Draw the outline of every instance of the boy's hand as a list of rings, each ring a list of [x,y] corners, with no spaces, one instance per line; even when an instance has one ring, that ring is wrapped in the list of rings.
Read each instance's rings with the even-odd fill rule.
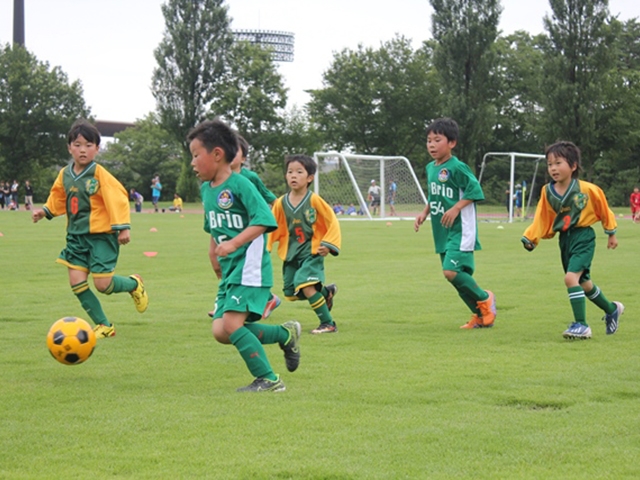
[[[119,234],[118,235],[118,243],[121,245],[125,245],[129,243],[130,241],[130,232],[129,228],[124,230],[120,230]]]
[[[45,211],[42,209],[37,209],[32,211],[32,219],[34,223],[38,223],[37,222],[45,217]]]
[[[521,240],[525,249],[529,251],[533,251],[535,247],[535,245],[530,241],[526,238],[524,236]]]
[[[455,206],[450,209],[446,211],[443,215],[441,219],[441,224],[446,228],[450,228],[453,224],[455,220],[458,216],[461,210]]]
[[[318,252],[317,250],[318,255],[325,257],[326,256],[330,253],[330,249],[327,247],[322,245],[318,247]]]
[[[228,241],[224,241],[219,244],[216,249],[215,254],[220,257],[225,257],[232,253],[236,251],[237,249],[233,243],[233,242]]]
[[[419,232],[420,227],[425,221],[427,217],[427,212],[423,212],[415,218],[414,227],[415,232]]]
[[[613,235],[609,235],[609,237],[607,247],[609,249],[614,249],[618,246],[618,242],[615,234]]]

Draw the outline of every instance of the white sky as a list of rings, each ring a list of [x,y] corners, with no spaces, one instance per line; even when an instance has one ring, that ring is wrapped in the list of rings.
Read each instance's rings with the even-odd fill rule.
[[[26,46],[40,60],[62,68],[72,81],[78,79],[83,83],[85,101],[96,118],[102,120],[134,121],[155,109],[155,101],[150,91],[152,73],[156,64],[153,54],[162,37],[164,22],[160,7],[164,0],[25,0]],[[309,98],[304,90],[322,87],[322,74],[330,66],[334,53],[346,48],[356,49],[359,44],[376,48],[399,33],[412,40],[415,47],[431,36],[431,8],[428,0],[397,0],[392,2],[369,0],[227,0],[233,29],[259,29],[291,32],[295,34],[295,60],[291,63],[279,63],[279,69],[289,90],[289,104],[303,105]],[[547,0],[502,0],[503,10],[500,24],[503,34],[525,29],[534,35],[543,31],[542,18],[551,11]],[[11,43],[13,38],[13,0],[0,0],[0,44]],[[609,11],[623,20],[640,17],[640,0],[609,0]]]

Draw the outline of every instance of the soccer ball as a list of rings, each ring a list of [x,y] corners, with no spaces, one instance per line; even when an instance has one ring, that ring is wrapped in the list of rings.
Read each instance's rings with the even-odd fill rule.
[[[90,325],[83,319],[76,317],[65,317],[55,322],[51,327],[47,335],[47,346],[52,356],[61,363],[68,365],[77,365],[87,360],[93,352],[96,342],[95,334]]]

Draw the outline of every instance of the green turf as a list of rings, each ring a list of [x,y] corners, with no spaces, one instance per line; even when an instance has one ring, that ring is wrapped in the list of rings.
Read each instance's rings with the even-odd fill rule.
[[[237,394],[235,389],[253,380],[233,347],[215,343],[206,313],[212,306],[216,285],[207,254],[209,241],[196,214],[132,214],[132,243],[122,248],[117,273],[141,273],[151,296],[148,312],[138,315],[128,295],[99,296],[107,314],[117,327],[117,337],[100,341],[91,359],[79,366],[63,366],[51,358],[45,346],[46,331],[55,320],[68,315],[87,317],[69,289],[66,270],[53,262],[64,245],[64,218],[32,224],[27,212],[0,212],[0,479],[50,478],[222,478],[263,479],[530,478],[638,478],[640,474],[640,331],[635,276],[640,248],[640,226],[621,218],[618,250],[608,252],[600,224],[595,226],[599,240],[592,277],[609,298],[627,305],[618,334],[606,337],[600,311],[590,303],[586,307],[594,338],[588,341],[565,342],[560,334],[572,320],[555,239],[544,241],[534,253],[526,252],[518,241],[526,224],[479,223],[483,251],[476,253],[477,281],[497,294],[498,316],[494,329],[459,330],[470,314],[442,276],[428,221],[416,235],[412,222],[344,222],[342,255],[326,260],[327,280],[340,285],[333,312],[340,332],[316,337],[307,333],[318,324],[308,304],[285,302],[268,321],[275,324],[294,318],[303,324],[301,367],[293,374],[287,372],[278,346],[265,347],[271,361],[288,387],[280,394]],[[280,262],[275,257],[276,292],[281,291]],[[156,258],[144,257],[144,251],[158,251]]]

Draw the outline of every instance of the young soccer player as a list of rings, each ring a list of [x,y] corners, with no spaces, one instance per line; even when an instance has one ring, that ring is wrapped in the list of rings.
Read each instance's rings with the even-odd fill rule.
[[[306,298],[319,319],[320,325],[310,332],[316,334],[337,332],[337,326],[330,312],[333,305],[333,298],[337,292],[336,284],[325,285],[324,258],[330,253],[335,256],[339,255],[341,244],[341,234],[338,220],[331,207],[318,195],[308,189],[316,172],[316,163],[311,157],[304,155],[292,155],[285,158],[286,179],[290,192],[275,201],[273,208],[278,227],[269,237],[269,251],[275,243],[279,243],[278,254],[283,261],[283,289],[286,299],[292,301]]]
[[[578,179],[581,168],[580,150],[575,144],[565,141],[560,141],[548,147],[545,153],[551,182],[544,186],[536,210],[533,222],[525,231],[522,240],[525,248],[531,252],[538,244],[539,240],[551,238],[558,232],[562,263],[565,274],[564,279],[573,313],[574,321],[562,335],[569,339],[591,339],[592,333],[586,321],[586,303],[585,296],[605,312],[603,319],[606,325],[606,334],[613,334],[617,331],[619,318],[624,311],[624,305],[619,302],[610,302],[592,281],[590,274],[591,264],[595,250],[595,233],[591,225],[597,222],[601,222],[608,237],[608,249],[615,249],[618,244],[615,233],[617,226],[614,213],[609,209],[606,197],[601,189],[595,185]]]
[[[240,135],[236,133],[238,140],[238,150],[236,155],[231,164],[231,170],[249,179],[256,188],[264,200],[271,206],[277,197],[266,187],[258,175],[254,172],[244,167],[247,158],[249,146],[247,141]],[[277,295],[272,294],[264,309],[262,318],[267,319],[275,309],[279,307],[281,303],[280,299]],[[211,318],[215,315],[213,310],[208,313]]]
[[[468,166],[453,155],[452,151],[457,144],[459,129],[455,121],[448,118],[439,118],[427,127],[427,149],[433,160],[426,167],[427,178],[428,204],[422,213],[416,217],[414,228],[416,233],[430,214],[436,251],[440,256],[444,276],[453,286],[472,313],[471,319],[459,328],[468,329],[492,327],[497,314],[494,294],[479,287],[473,277],[475,269],[474,251],[481,249],[477,234],[477,224],[475,202],[485,199],[477,179]]]
[[[86,312],[96,325],[94,330],[98,339],[115,336],[115,327],[107,318],[98,299],[88,286],[88,275],[92,274],[95,287],[99,292],[109,295],[114,293],[129,292],[139,313],[145,312],[148,305],[148,296],[141,277],[136,274],[126,277],[114,275],[119,253],[119,246],[130,243],[130,212],[127,192],[120,182],[94,160],[99,151],[100,135],[96,127],[82,118],[73,124],[68,134],[68,150],[74,161],[60,171],[43,208],[33,210],[32,217],[34,223],[44,218],[50,219],[60,215],[67,215],[67,243],[56,262],[67,266],[71,288]]]
[[[203,122],[190,131],[187,138],[192,156],[191,166],[202,181],[201,193],[205,214],[204,230],[210,234],[210,257],[214,270],[221,277],[211,331],[219,343],[231,343],[236,347],[255,379],[250,385],[237,389],[242,392],[285,391],[285,385],[272,368],[261,344],[278,343],[283,351],[287,368],[291,372],[298,368],[300,357],[299,343],[300,323],[293,321],[281,325],[266,325],[254,323],[261,318],[265,306],[270,297],[270,289],[273,284],[273,275],[270,257],[266,249],[265,233],[276,228],[276,222],[267,204],[249,180],[233,172],[230,165],[237,152],[238,145],[236,136],[229,126],[219,120]]]
[[[636,186],[630,196],[630,203],[632,215],[632,219],[636,224],[640,219],[640,189]]]

